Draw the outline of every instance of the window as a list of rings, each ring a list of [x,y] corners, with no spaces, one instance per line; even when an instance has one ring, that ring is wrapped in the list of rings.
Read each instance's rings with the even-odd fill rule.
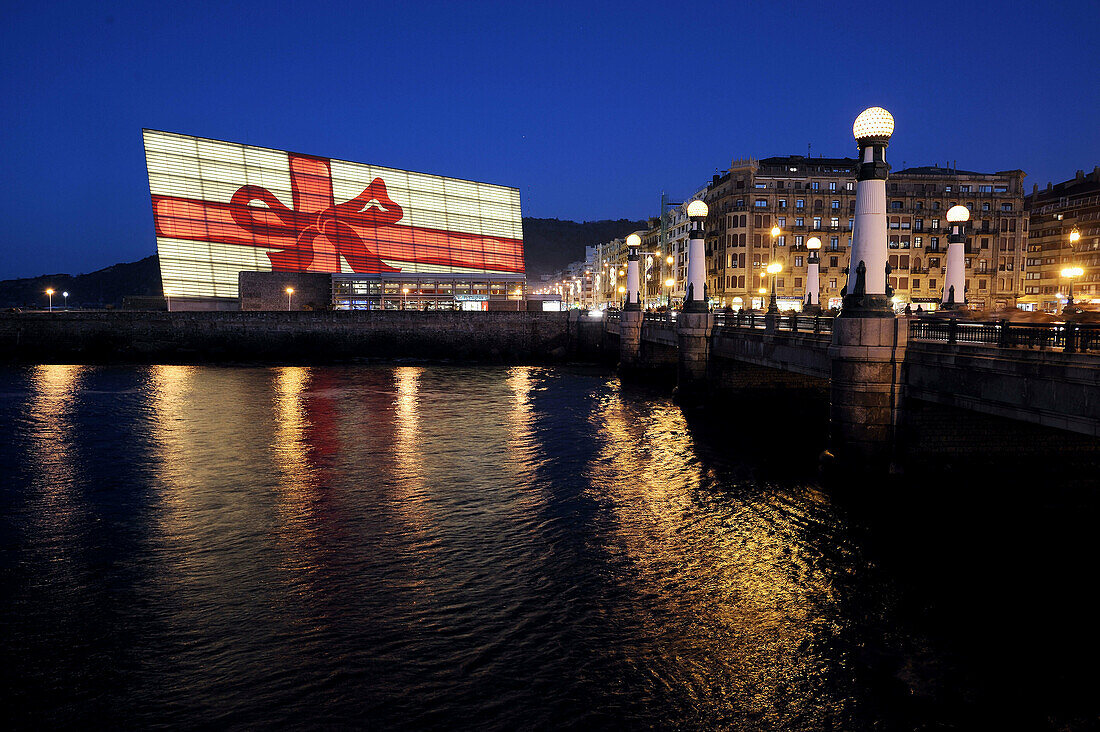
[[[836,187],[836,182],[829,182],[828,186],[830,191],[835,191],[837,186]]]
[[[932,204],[932,209],[935,210],[939,210],[940,208],[940,202],[938,201],[933,201]]]
[[[784,216],[779,216],[781,217],[777,217],[777,225],[782,228],[786,226],[786,217]]]
[[[802,256],[795,256],[795,266],[799,267],[803,266],[804,261],[804,257]]]
[[[988,202],[983,202],[982,205],[982,210],[985,211],[989,211],[990,209],[990,203]]]
[[[959,192],[967,193],[971,192],[973,186],[969,185],[960,185],[959,188]]]
[[[805,203],[804,199],[797,199],[796,202],[796,208],[800,209],[804,209],[805,207]]]
[[[836,251],[834,250],[839,250],[839,237],[835,236],[830,237],[830,249]]]
[[[763,199],[756,199],[754,205],[758,208],[765,208],[767,205],[767,200]]]
[[[923,244],[923,237],[917,235],[914,239],[914,248],[922,248]]]
[[[916,231],[923,231],[923,218],[915,218],[913,228]]]
[[[932,219],[931,221],[930,228],[933,230],[937,230],[941,227],[939,226],[940,222],[939,219]]]
[[[991,193],[992,191],[992,186],[990,185],[980,185],[979,188],[979,192],[987,193]]]
[[[835,267],[839,266],[838,263],[838,257],[834,256],[830,256],[830,267]]]
[[[945,192],[952,192],[952,186],[948,185],[944,188]]]
[[[912,281],[912,288],[915,290],[920,288],[920,282],[921,282],[919,278],[914,278]]]
[[[839,218],[835,217],[830,218],[830,227],[834,229],[839,228]]]
[[[795,225],[801,227],[805,225],[805,222],[804,217],[796,217],[795,220]]]
[[[821,217],[813,217],[813,226],[814,230],[819,230],[821,227],[821,221],[822,221]]]
[[[744,206],[744,199],[738,199],[736,200],[736,204],[735,204],[737,208],[743,208]]]
[[[779,246],[785,246],[785,235],[781,235],[777,237],[776,238],[776,245]]]
[[[904,204],[900,201],[891,201],[890,206],[891,210],[901,210]]]
[[[854,187],[852,182],[847,182],[845,185],[845,190],[850,191],[852,191]]]
[[[811,183],[811,189],[815,191],[819,190],[819,182],[815,181]]]
[[[934,290],[936,289],[937,285],[937,280],[935,279],[929,279],[929,283],[928,285],[929,289]]]
[[[796,248],[802,247],[804,243],[804,235],[795,235],[795,244]]]
[[[779,198],[781,199],[778,199],[778,208],[783,209],[787,208],[787,199],[783,198]]]
[[[829,281],[829,286],[830,288],[835,290],[837,287],[837,279],[835,278],[830,278]]]
[[[848,227],[849,231],[854,230],[854,219],[850,218],[848,220]]]
[[[1003,203],[1001,207],[1002,212],[1003,211],[1012,211],[1013,207],[1011,203]]]
[[[832,200],[831,203],[831,209],[834,210],[839,210],[840,206],[840,201],[838,200]]]
[[[797,276],[794,280],[794,287],[799,290],[802,286],[802,278],[798,277]]]
[[[1005,186],[995,186],[994,188],[994,192],[1003,193],[1007,192],[1007,187]]]
[[[763,182],[758,182],[753,186],[757,189],[765,189],[767,188],[767,184]]]

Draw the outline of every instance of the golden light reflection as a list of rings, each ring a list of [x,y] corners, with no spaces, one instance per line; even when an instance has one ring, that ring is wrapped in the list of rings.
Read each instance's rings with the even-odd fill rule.
[[[533,411],[530,396],[533,386],[534,367],[518,366],[508,370],[507,384],[512,393],[512,406],[508,414],[506,425],[508,430],[506,456],[511,473],[518,479],[528,477],[534,468],[535,442]]]
[[[303,367],[285,367],[274,370],[274,433],[271,447],[275,466],[279,474],[277,504],[280,516],[278,532],[282,542],[293,549],[296,564],[305,569],[313,564],[309,557],[316,545],[317,531],[314,514],[318,487],[317,470],[310,456],[309,420],[306,399],[311,380],[310,369]]]
[[[395,442],[396,482],[399,492],[396,496],[398,504],[403,513],[417,526],[423,526],[428,519],[425,510],[424,470],[419,410],[421,367],[396,367],[394,374],[396,388],[395,409]]]
[[[628,622],[640,623],[653,643],[639,642],[639,648],[655,648],[685,674],[684,685],[720,691],[720,696],[753,707],[744,711],[767,718],[781,705],[784,688],[820,671],[825,662],[806,650],[836,601],[832,582],[809,557],[803,501],[789,501],[775,492],[763,490],[739,500],[723,493],[719,498],[731,505],[716,504],[705,487],[713,478],[700,462],[682,411],[671,401],[623,400],[616,386],[590,418],[602,446],[591,467],[592,494],[609,496],[615,536],[605,537],[610,557],[621,557],[629,575],[623,583],[639,596]],[[706,584],[685,586],[682,577],[708,577]]]
[[[65,546],[71,545],[71,535],[78,518],[78,503],[74,494],[76,478],[73,451],[74,434],[73,415],[79,383],[87,367],[78,365],[42,365],[34,368],[30,381],[33,394],[28,407],[28,420],[33,426],[28,458],[33,464],[33,504],[29,514],[35,522],[34,532],[41,537],[40,546],[49,548],[54,560],[63,559]]]

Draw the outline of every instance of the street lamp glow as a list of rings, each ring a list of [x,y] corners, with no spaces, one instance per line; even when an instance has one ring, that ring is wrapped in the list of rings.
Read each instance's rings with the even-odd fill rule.
[[[639,235],[632,233],[626,238],[626,242],[627,246],[633,248],[640,247],[641,243],[641,239]]]
[[[1062,277],[1067,278],[1072,278],[1077,277],[1083,275],[1083,269],[1079,267],[1069,267],[1061,270]]]
[[[292,300],[292,296],[294,292],[294,287],[287,287],[285,291],[288,297],[288,311],[292,310],[291,304]]]
[[[671,254],[666,257],[666,262],[668,265],[672,265],[674,261],[674,257]]]
[[[764,295],[767,294],[767,288],[761,286],[758,290],[758,294]]]
[[[781,233],[781,229],[777,226],[773,226],[771,229],[770,233],[773,238],[778,237]]]
[[[1080,234],[1079,230],[1075,227],[1069,234],[1069,239],[1071,244],[1075,244],[1080,238]]]
[[[817,237],[811,237],[806,243],[806,248],[812,250],[816,250],[821,248],[821,240]]]
[[[670,288],[674,286],[674,280],[671,278],[665,280],[665,286]]]
[[[767,272],[771,274],[776,274],[782,271],[783,268],[781,263],[776,262],[768,265],[767,268]]]
[[[618,288],[618,292],[621,294],[625,293],[626,289],[623,285]]]
[[[694,219],[701,219],[706,217],[709,210],[707,204],[701,200],[696,199],[690,202],[687,209],[688,217]]]
[[[951,223],[962,223],[968,221],[970,216],[969,210],[965,206],[957,205],[949,209],[946,215],[947,221]]]
[[[47,294],[49,299],[49,311],[53,312],[52,311],[52,295],[54,294],[54,290],[51,288],[47,288],[44,293]]]
[[[871,138],[889,138],[894,130],[894,119],[888,111],[880,107],[871,107],[858,114],[853,126],[853,133],[856,141]]]

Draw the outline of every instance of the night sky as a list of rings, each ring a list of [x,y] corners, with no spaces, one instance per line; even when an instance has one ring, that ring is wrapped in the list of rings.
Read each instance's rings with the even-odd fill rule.
[[[628,3],[288,3],[271,0],[261,3],[5,3],[0,13],[3,182],[0,216],[6,222],[0,278],[92,270],[156,252],[140,128],[147,127],[520,187],[524,215],[584,220],[655,215],[661,191],[684,197],[737,157],[795,154],[852,155],[851,122],[866,106],[883,105],[896,116],[896,133],[887,155],[895,168],[956,161],[960,168],[984,171],[1023,168],[1026,186],[1062,180],[1100,163],[1100,4],[1094,0],[1061,3],[953,2],[839,4],[784,2],[662,4]]]

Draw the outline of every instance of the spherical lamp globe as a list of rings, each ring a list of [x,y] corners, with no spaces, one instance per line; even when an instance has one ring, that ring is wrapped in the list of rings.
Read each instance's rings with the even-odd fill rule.
[[[870,138],[876,138],[889,139],[894,129],[894,119],[888,111],[880,107],[870,107],[859,114],[853,125],[853,133],[856,140],[862,140]]]
[[[957,205],[949,209],[946,215],[947,221],[951,223],[962,223],[968,221],[970,214],[969,210],[965,206]]]

